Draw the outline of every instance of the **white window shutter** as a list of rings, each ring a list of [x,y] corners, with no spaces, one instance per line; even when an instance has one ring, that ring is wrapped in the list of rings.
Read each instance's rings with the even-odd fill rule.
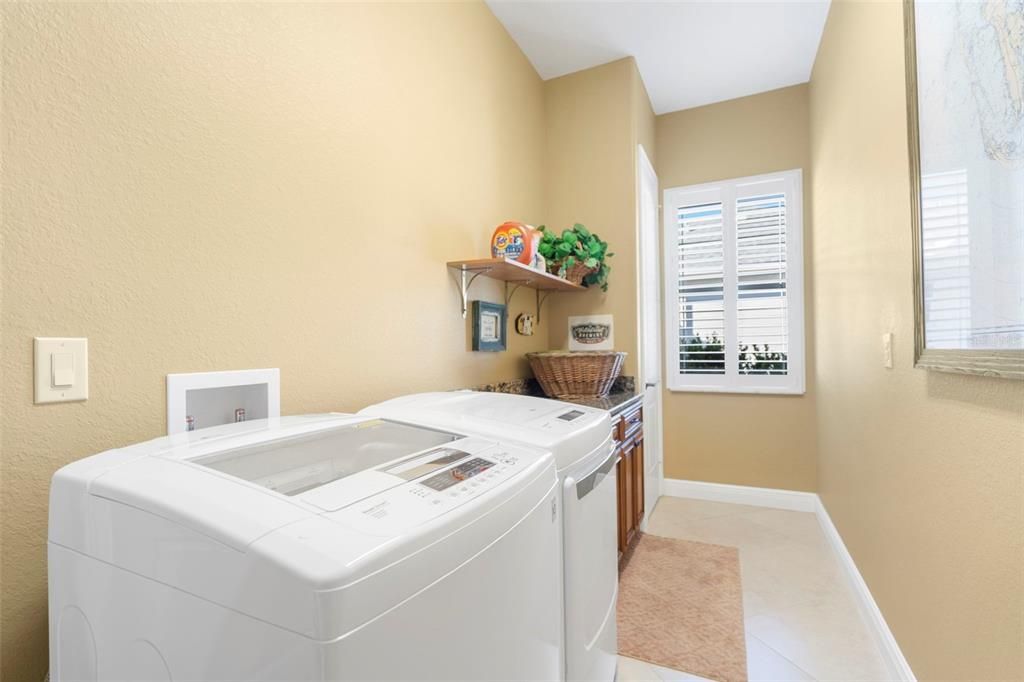
[[[762,375],[787,375],[788,367],[787,234],[787,215],[785,182],[778,180],[745,187],[747,194],[736,197],[737,324],[738,370],[741,374]]]
[[[679,333],[678,344],[679,351],[678,372],[685,374],[724,374],[726,367],[724,350],[726,314],[725,299],[725,259],[723,225],[723,207],[720,201],[693,203],[677,208],[677,255],[678,271],[677,288]]]
[[[799,170],[696,186],[665,190],[666,283],[668,371],[667,384],[673,390],[784,393],[804,393],[802,218],[801,174]]]

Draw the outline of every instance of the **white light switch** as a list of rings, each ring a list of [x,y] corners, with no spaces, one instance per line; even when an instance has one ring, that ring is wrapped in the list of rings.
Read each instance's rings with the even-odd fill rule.
[[[87,338],[60,338],[38,337],[34,341],[34,383],[36,404],[58,402],[86,400],[88,396],[88,359]]]
[[[883,361],[884,367],[888,369],[893,369],[893,348],[892,346],[893,338],[893,333],[884,333],[882,339]]]
[[[74,355],[69,352],[57,352],[51,354],[51,386],[54,388],[69,388],[73,386],[74,382]]]

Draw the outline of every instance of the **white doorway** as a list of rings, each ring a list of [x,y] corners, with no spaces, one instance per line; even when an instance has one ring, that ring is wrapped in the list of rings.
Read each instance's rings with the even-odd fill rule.
[[[659,189],[658,178],[642,145],[638,145],[637,162],[638,296],[638,333],[639,363],[638,390],[644,391],[643,408],[644,434],[644,501],[645,517],[641,527],[646,528],[646,520],[653,511],[661,492],[663,469],[662,391],[661,272],[659,204]]]

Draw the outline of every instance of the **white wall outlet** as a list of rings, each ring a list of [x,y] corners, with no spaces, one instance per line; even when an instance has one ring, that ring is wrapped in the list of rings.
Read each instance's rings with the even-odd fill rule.
[[[885,368],[889,369],[893,369],[893,334],[890,332],[882,335],[882,341],[883,363]]]
[[[34,402],[37,404],[86,400],[88,396],[88,350],[86,338],[67,338],[35,337],[34,342]]]

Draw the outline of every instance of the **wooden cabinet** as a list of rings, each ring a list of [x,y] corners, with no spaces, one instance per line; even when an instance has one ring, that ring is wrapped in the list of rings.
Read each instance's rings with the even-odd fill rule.
[[[616,441],[618,500],[618,547],[620,560],[638,537],[639,527],[644,515],[644,498],[643,429],[642,406],[636,405],[623,411],[613,423],[613,433]]]

